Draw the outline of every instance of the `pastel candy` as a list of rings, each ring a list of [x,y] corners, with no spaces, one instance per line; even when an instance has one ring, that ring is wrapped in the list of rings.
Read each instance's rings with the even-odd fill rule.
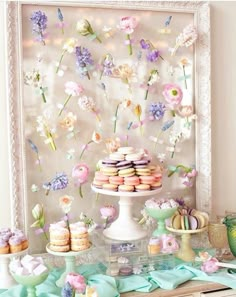
[[[44,273],[44,272],[48,272],[46,271],[48,270],[46,266],[42,264],[40,264],[33,270],[33,274],[36,275],[40,275]]]
[[[25,255],[21,260],[21,262],[22,266],[26,267],[27,264],[35,258],[30,255]]]

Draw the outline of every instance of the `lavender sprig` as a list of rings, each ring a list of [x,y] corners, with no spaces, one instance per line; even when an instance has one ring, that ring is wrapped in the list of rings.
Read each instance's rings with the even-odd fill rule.
[[[37,36],[36,40],[40,42],[44,45],[46,44],[44,39],[45,39],[46,32],[45,31],[47,27],[47,17],[45,13],[39,10],[40,11],[37,11],[33,12],[30,19],[32,23],[32,32],[37,35]]]
[[[92,59],[91,54],[88,49],[77,45],[75,53],[76,55],[76,64],[78,68],[79,72],[83,78],[83,76],[87,76],[88,79],[90,79],[90,76],[88,71],[88,67],[92,65],[93,65],[94,61]]]
[[[104,74],[105,77],[106,76],[111,76],[112,74],[112,68],[114,67],[113,58],[111,54],[106,54],[102,63],[102,66],[103,68],[100,75],[100,80]]]
[[[57,190],[65,189],[67,186],[69,182],[67,175],[63,172],[59,173],[57,173],[55,177],[50,181],[43,184],[43,188],[46,189],[46,195],[48,195],[50,190],[56,191]]]
[[[64,22],[64,18],[60,8],[57,9],[57,14],[58,18],[61,23],[60,27],[61,27],[62,34],[64,34],[64,26],[65,26]]]
[[[28,138],[28,142],[31,148],[36,154],[37,161],[40,169],[40,171],[42,171],[41,162],[39,155],[39,152],[37,147],[30,138],[29,140]]]

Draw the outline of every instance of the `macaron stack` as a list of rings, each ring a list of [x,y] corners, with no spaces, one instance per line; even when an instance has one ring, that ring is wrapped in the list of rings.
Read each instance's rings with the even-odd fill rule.
[[[194,230],[201,229],[207,226],[209,221],[209,217],[207,213],[205,212],[199,211],[195,209],[189,208],[183,208],[181,209],[180,209],[172,216],[171,221],[171,227],[175,229],[190,230]]]
[[[57,252],[80,251],[85,250],[89,248],[91,244],[90,245],[89,235],[86,227],[84,222],[77,222],[69,225],[69,229],[66,223],[63,221],[61,221],[50,225],[49,234],[50,232],[50,249],[53,251]]]
[[[158,171],[158,167],[150,164],[150,160],[146,156],[143,150],[137,150],[132,147],[121,147],[115,152],[110,154],[109,157],[104,159],[101,166],[100,171],[95,172],[95,176],[93,182],[93,186],[99,188],[104,189],[110,191],[131,192],[138,191],[148,191],[157,189],[162,186],[162,174]]]

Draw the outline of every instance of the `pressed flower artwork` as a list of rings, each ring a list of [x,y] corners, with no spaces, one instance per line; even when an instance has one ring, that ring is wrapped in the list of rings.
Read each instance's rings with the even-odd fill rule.
[[[30,215],[30,224],[46,232],[45,222],[56,221],[64,218],[68,224],[74,218],[79,218],[79,213],[84,213],[95,220],[95,213],[102,222],[100,228],[108,228],[119,212],[119,204],[114,200],[109,205],[102,195],[97,196],[91,187],[95,173],[104,165],[103,161],[108,159],[122,147],[133,147],[147,162],[148,172],[158,171],[169,192],[176,191],[183,196],[189,195],[193,204],[196,192],[195,184],[200,174],[196,161],[195,143],[198,118],[196,83],[195,43],[200,34],[193,21],[193,15],[148,9],[139,10],[116,7],[117,9],[92,7],[78,4],[72,5],[45,5],[22,5],[22,58],[22,90],[22,117],[24,138],[27,193],[30,198],[29,208],[34,210],[34,216]],[[37,236],[34,253],[40,252],[43,248]],[[74,291],[69,284],[65,284],[63,293]],[[145,165],[135,164],[136,168]],[[109,178],[103,177],[107,183]],[[32,230],[30,236],[35,236]],[[135,209],[139,207],[138,202]]]

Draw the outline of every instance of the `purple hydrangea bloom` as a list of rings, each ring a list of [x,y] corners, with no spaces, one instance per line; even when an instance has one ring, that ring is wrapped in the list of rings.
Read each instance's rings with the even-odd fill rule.
[[[45,46],[45,40],[44,42],[45,35],[45,31],[47,27],[47,17],[45,13],[39,10],[40,11],[37,11],[33,12],[30,19],[32,23],[32,30],[37,36],[36,40],[43,43]]]
[[[152,119],[154,119],[159,120],[163,118],[166,108],[165,104],[161,102],[157,102],[159,103],[151,103],[150,107],[149,108],[149,113]]]
[[[62,297],[72,297],[73,295],[73,289],[69,282],[67,282],[62,289],[61,294]]]
[[[148,61],[152,62],[156,62],[160,56],[160,51],[153,49],[155,50],[148,51],[146,57]]]
[[[76,55],[76,64],[81,75],[82,76],[86,76],[90,79],[88,71],[87,66],[92,65],[93,65],[94,62],[91,57],[91,54],[88,49],[77,45],[75,53]]]
[[[67,187],[68,183],[69,183],[68,178],[66,174],[62,172],[63,173],[57,173],[56,175],[50,182],[44,183],[43,188],[47,190],[49,193],[49,190],[53,190],[54,191],[63,189]]]
[[[143,39],[140,40],[140,44],[143,50],[144,49],[149,49],[150,48],[150,44],[148,43]]]

